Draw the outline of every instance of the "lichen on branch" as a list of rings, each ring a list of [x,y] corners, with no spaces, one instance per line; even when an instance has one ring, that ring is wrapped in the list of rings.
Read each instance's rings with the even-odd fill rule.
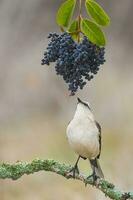
[[[24,162],[20,161],[15,163],[15,164],[4,163],[0,163],[0,179],[9,179],[16,180],[18,179],[25,174],[29,175],[40,171],[46,171],[53,172],[62,176],[68,179],[73,177],[69,175],[68,177],[68,173],[72,168],[70,165],[62,164],[53,160],[47,159],[46,160],[40,159],[36,159],[31,162]],[[101,179],[95,184],[91,178],[88,179],[87,176],[84,175],[80,173],[75,175],[75,179],[79,180],[86,184],[88,184],[94,186],[98,189],[100,190],[107,196],[111,199],[120,200],[133,199],[133,192],[123,192],[117,189],[113,184],[108,182],[108,181]]]

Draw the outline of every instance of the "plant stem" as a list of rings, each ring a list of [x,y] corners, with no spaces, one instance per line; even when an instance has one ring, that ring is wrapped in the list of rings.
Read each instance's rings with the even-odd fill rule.
[[[82,0],[79,0],[79,9],[78,22],[78,30],[82,29],[81,28],[81,20],[82,6]],[[80,33],[79,31],[78,38],[78,42],[80,42]]]
[[[82,0],[79,0],[79,17],[81,15],[82,9]]]
[[[65,32],[64,28],[60,26],[60,28],[61,32]]]

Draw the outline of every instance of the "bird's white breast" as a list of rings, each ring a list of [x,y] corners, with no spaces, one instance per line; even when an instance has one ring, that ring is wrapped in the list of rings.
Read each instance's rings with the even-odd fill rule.
[[[93,121],[88,118],[83,119],[85,120],[78,118],[80,119],[76,119],[74,118],[70,123],[67,128],[67,137],[70,145],[75,152],[79,155],[86,158],[92,159],[97,157],[99,153],[99,132],[94,121]]]

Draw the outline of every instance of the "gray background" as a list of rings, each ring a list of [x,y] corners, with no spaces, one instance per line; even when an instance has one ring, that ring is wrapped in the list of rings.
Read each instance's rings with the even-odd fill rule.
[[[46,36],[50,32],[60,31],[55,22],[55,16],[57,8],[62,1],[56,0],[52,1],[48,0],[0,0],[0,125],[1,129],[0,134],[0,156],[1,160],[14,162],[19,159],[29,160],[35,157],[44,157],[49,156],[73,163],[75,158],[66,141],[65,139],[65,129],[68,122],[72,117],[76,106],[76,97],[78,96],[85,100],[89,101],[98,121],[102,124],[103,130],[103,137],[104,143],[102,161],[108,178],[117,183],[124,188],[130,188],[131,181],[125,171],[128,167],[129,171],[133,164],[132,159],[132,155],[133,151],[131,142],[133,138],[132,134],[133,126],[132,119],[133,121],[133,84],[132,77],[133,69],[132,65],[133,61],[133,23],[132,25],[133,14],[132,10],[133,4],[133,0],[122,0],[112,1],[98,0],[111,17],[111,26],[105,29],[107,37],[106,56],[107,61],[98,74],[95,79],[88,83],[84,90],[77,93],[75,97],[69,97],[67,87],[62,79],[55,75],[54,67],[41,66],[41,61],[45,47],[46,49],[47,40]],[[51,194],[49,187],[44,184],[45,177],[39,179],[37,175],[35,178],[22,179],[22,181],[13,185],[11,181],[0,182],[1,187],[0,192],[1,196],[1,200],[20,199],[34,199],[35,193],[34,188],[38,188],[39,192],[35,199],[54,199],[58,198],[58,193],[59,187],[62,187],[62,199],[72,199],[71,194],[75,200],[85,199],[89,194],[91,198],[97,199],[99,194],[94,191],[87,191],[83,188],[80,194],[78,183],[70,185],[63,180],[56,177],[53,178],[59,183],[55,186],[52,180],[52,176],[48,177],[49,183],[54,185],[53,193]],[[39,185],[44,185],[41,190]],[[112,165],[112,157],[115,161]],[[124,174],[122,170],[121,165],[123,166]]]

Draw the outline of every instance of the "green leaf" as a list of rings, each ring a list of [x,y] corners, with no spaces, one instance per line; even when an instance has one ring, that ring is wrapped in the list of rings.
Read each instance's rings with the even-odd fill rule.
[[[81,24],[81,28],[82,32],[86,35],[91,42],[99,46],[105,46],[106,42],[104,34],[98,25],[95,23],[86,19],[82,19]]]
[[[71,24],[68,30],[70,34],[71,34],[73,39],[76,40],[78,39],[78,33],[74,33],[77,32],[78,32],[78,21],[76,20],[74,20]]]
[[[76,2],[76,0],[68,0],[64,2],[60,7],[57,13],[57,15],[56,20],[58,25],[61,26],[68,27],[69,24],[73,14],[75,8]]]
[[[85,6],[86,6],[87,13],[96,21],[96,23],[102,26],[106,26],[110,24],[110,19],[108,15],[107,14],[100,5],[93,0],[86,0]]]
[[[71,32],[79,31],[78,30],[78,21],[76,20],[74,20],[71,24],[68,31]]]

